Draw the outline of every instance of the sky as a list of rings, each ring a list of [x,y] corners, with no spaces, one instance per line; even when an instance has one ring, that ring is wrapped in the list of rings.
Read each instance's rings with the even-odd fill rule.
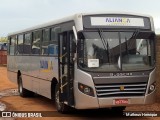
[[[62,18],[68,16],[78,13],[100,12],[130,12],[134,13],[147,14],[153,16],[154,20],[154,25],[157,33],[160,33],[160,9],[159,0],[0,0],[0,37],[4,37],[8,35],[8,33],[17,31],[34,26],[40,24],[56,19]]]

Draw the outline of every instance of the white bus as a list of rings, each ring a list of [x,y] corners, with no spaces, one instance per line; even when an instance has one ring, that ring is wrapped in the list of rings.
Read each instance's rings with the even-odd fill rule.
[[[144,15],[121,13],[98,13],[94,14],[78,14],[68,17],[50,22],[27,29],[9,34],[8,37],[8,62],[7,66],[8,70],[8,76],[10,80],[18,84],[18,89],[22,97],[32,96],[35,93],[46,97],[50,99],[55,99],[55,103],[58,111],[63,113],[68,111],[70,107],[80,109],[115,108],[119,110],[124,110],[126,106],[148,104],[154,103],[155,99],[155,60],[155,32],[152,17]]]

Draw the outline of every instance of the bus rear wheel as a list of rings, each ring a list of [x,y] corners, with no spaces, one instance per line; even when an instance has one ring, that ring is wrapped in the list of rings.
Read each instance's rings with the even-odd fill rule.
[[[58,85],[57,83],[55,90],[55,103],[57,111],[61,113],[68,113],[70,111],[70,107],[67,105],[63,103],[65,102],[60,102],[59,99],[59,92]]]
[[[21,97],[31,97],[35,94],[34,93],[24,88],[23,89],[22,77],[20,75],[18,78],[18,90]]]

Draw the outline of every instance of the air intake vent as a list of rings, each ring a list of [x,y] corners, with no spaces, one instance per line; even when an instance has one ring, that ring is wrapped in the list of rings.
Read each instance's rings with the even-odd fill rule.
[[[98,84],[94,87],[96,87],[97,95],[97,96],[101,98],[104,97],[122,97],[127,96],[125,97],[130,96],[144,96],[146,91],[147,85],[147,83],[145,82],[141,82],[139,83],[127,83],[121,84],[123,83],[105,84]]]

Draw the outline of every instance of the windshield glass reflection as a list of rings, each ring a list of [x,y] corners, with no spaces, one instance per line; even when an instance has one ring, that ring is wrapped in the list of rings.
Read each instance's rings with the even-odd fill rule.
[[[79,43],[79,48],[78,53],[79,58],[78,63],[80,67],[87,70],[96,71],[114,71],[127,70],[125,71],[132,70],[146,70],[152,68],[154,64],[153,55],[153,45],[152,42],[154,41],[149,39],[151,38],[143,38],[143,34],[142,34],[137,33],[136,36],[134,32],[104,32],[101,31],[97,32],[84,32],[79,35],[80,38]]]

